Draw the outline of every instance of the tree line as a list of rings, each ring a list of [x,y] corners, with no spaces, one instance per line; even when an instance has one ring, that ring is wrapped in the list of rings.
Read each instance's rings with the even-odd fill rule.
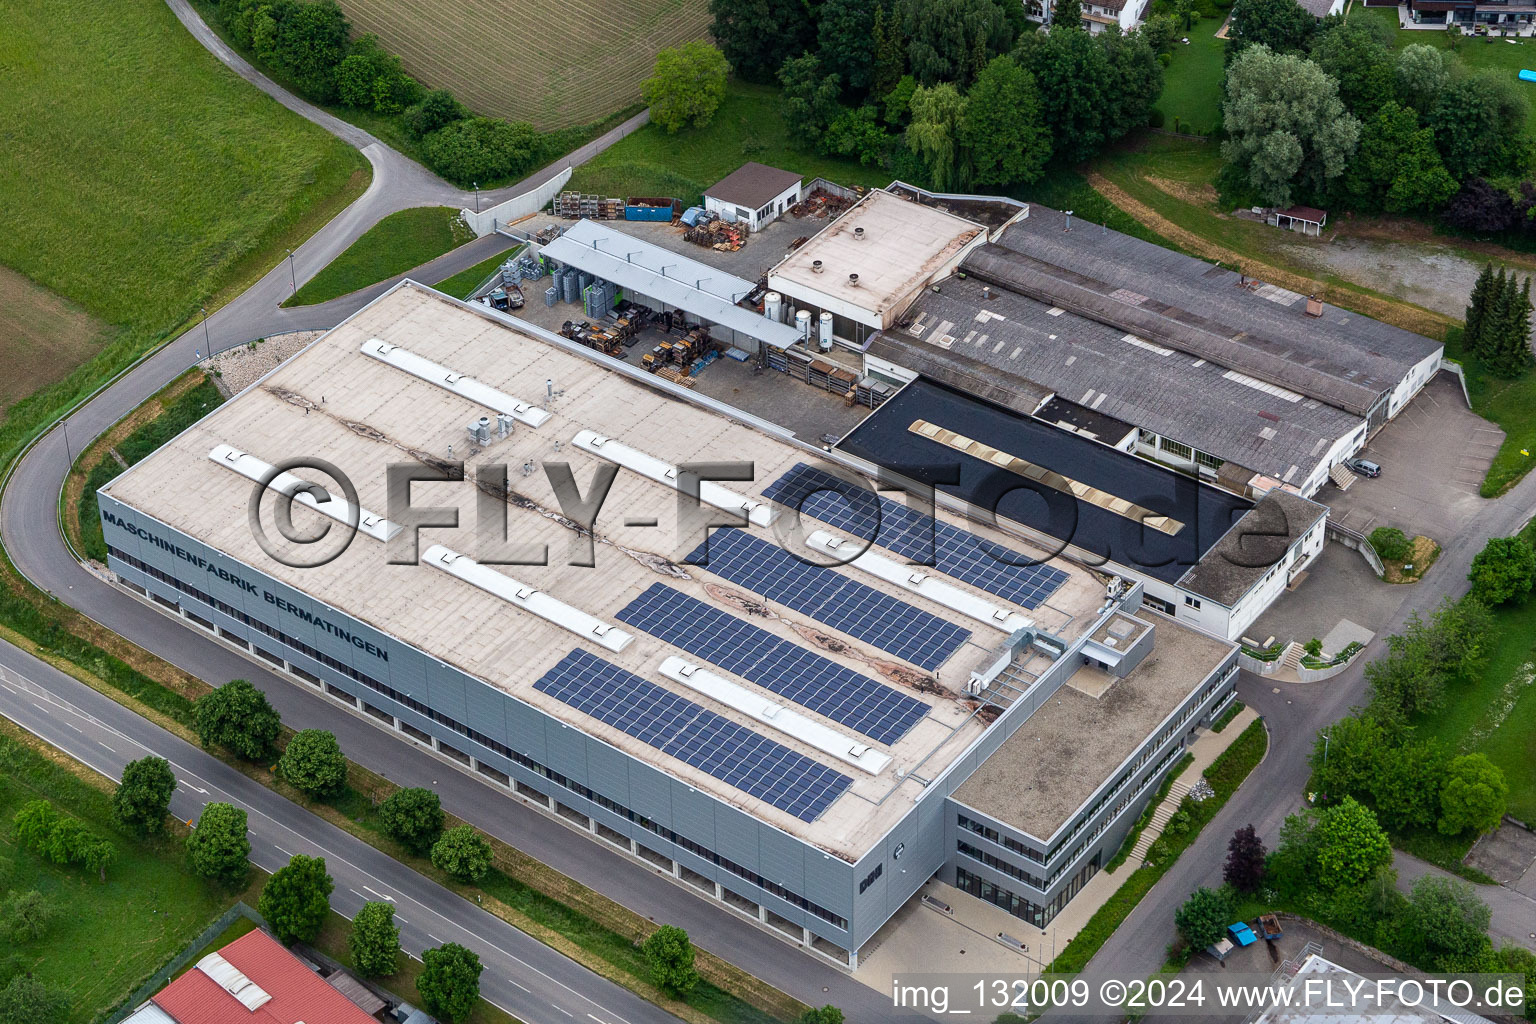
[[[1296,202],[1369,213],[1435,214],[1442,211],[1451,226],[1476,229],[1481,220],[1505,229],[1489,179],[1517,180],[1531,169],[1531,150],[1525,137],[1526,105],[1505,73],[1469,71],[1454,54],[1424,43],[1393,50],[1391,26],[1375,19],[1331,17],[1320,22],[1292,0],[1235,0],[1226,51],[1222,154],[1225,164],[1217,183],[1227,204],[1286,206]],[[1503,192],[1502,205],[1513,211],[1516,200]],[[1528,205],[1536,194],[1523,191]]]
[[[1148,124],[1162,87],[1162,51],[1171,45],[1172,20],[1124,36],[1114,30],[1091,36],[1082,26],[1080,0],[1062,0],[1051,33],[1036,32],[1018,3],[1001,0],[837,0],[809,6],[795,0],[712,0],[713,36],[737,77],[749,81],[778,83],[783,89],[783,114],[792,139],[809,150],[888,169],[896,177],[927,183],[941,190],[1010,185],[1037,181],[1052,157],[1075,162],[1089,158],[1108,143]]]
[[[554,155],[550,140],[527,122],[475,116],[446,89],[428,90],[404,71],[399,57],[386,51],[372,33],[352,40],[349,21],[335,0],[217,0],[217,17],[233,42],[290,83],[301,95],[320,104],[335,104],[389,118],[421,146],[422,159],[433,172],[462,187],[521,177]]]

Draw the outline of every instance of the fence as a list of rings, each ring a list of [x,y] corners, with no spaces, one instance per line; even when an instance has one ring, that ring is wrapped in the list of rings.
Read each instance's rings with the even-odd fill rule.
[[[158,970],[104,1019],[105,1024],[117,1024],[168,983],[170,979],[231,925],[238,918],[242,917],[264,927],[266,922],[256,911],[242,902],[237,902]]]

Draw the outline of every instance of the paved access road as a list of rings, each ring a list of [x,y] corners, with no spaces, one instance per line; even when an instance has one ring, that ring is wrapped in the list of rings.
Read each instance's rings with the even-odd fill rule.
[[[394,903],[404,951],[418,959],[423,950],[452,941],[476,951],[486,968],[481,979],[482,995],[528,1024],[570,1024],[572,1020],[602,1024],[676,1024],[675,1017],[468,902],[350,834],[326,822],[193,745],[188,744],[76,680],[9,645],[0,645],[0,713],[109,778],[118,778],[125,763],[153,753],[172,762],[178,783],[170,808],[180,819],[195,819],[207,802],[227,802],[248,811],[253,863],[270,872],[284,865],[293,853],[324,857],[335,886],[330,905],[349,919],[365,902],[382,900]]]

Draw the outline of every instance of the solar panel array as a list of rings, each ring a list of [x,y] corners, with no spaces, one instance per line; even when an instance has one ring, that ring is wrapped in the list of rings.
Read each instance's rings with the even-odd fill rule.
[[[894,743],[928,713],[926,704],[658,582],[615,615],[619,619],[881,743]]]
[[[970,631],[833,570],[798,559],[780,547],[740,528],[715,530],[708,541],[693,551],[687,561],[785,606],[930,671],[937,669],[972,636]]]
[[[747,793],[806,821],[815,821],[851,783],[851,778],[581,649],[573,650],[534,684],[535,688]]]
[[[1036,608],[1068,579],[1068,573],[1050,565],[1020,563],[1026,556],[940,520],[932,519],[895,500],[848,483],[823,470],[801,462],[764,489],[763,496],[856,537],[870,540],[916,563],[932,562],[935,570],[1029,609]]]

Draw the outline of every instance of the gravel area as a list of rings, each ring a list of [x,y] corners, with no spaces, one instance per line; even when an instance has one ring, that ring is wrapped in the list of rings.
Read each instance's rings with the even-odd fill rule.
[[[275,336],[228,350],[202,362],[201,367],[212,375],[217,388],[227,398],[239,393],[287,359],[296,354],[325,332],[319,331],[300,331]]]

